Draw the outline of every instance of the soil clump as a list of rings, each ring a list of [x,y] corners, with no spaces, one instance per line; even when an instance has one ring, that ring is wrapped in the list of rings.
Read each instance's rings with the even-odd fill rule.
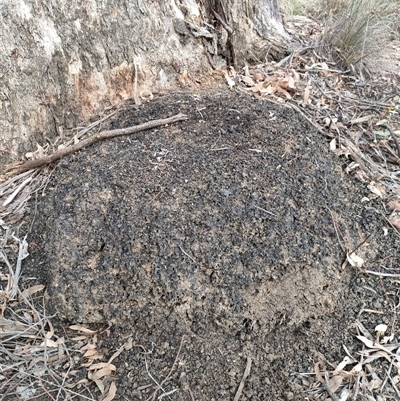
[[[59,163],[43,198],[38,202],[31,240],[37,244],[24,268],[27,274],[47,285],[48,313],[56,313],[60,322],[91,324],[97,327],[111,323],[111,334],[100,337],[103,350],[116,350],[129,336],[137,346],[119,355],[117,374],[118,400],[146,400],[156,388],[149,374],[160,381],[168,374],[184,337],[177,365],[163,386],[164,392],[176,390],[170,397],[175,400],[233,400],[249,357],[253,362],[240,400],[295,400],[305,387],[291,373],[311,371],[319,353],[338,363],[344,356],[343,343],[352,349],[354,343],[349,329],[364,304],[383,311],[388,307],[384,299],[368,289],[383,284],[352,267],[340,268],[346,256],[339,243],[338,236],[349,251],[357,249],[356,253],[365,260],[364,268],[376,269],[384,260],[399,263],[397,238],[378,210],[380,206],[364,186],[344,172],[350,160],[340,159],[330,152],[328,142],[294,111],[243,94],[220,90],[206,93],[174,93],[163,95],[144,105],[125,107],[104,129],[123,128],[183,112],[189,119],[173,125],[103,142],[64,159]],[[382,227],[390,229],[389,235],[384,237]]]

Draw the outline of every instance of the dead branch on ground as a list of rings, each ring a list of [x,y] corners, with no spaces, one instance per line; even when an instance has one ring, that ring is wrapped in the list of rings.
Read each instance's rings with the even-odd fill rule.
[[[105,131],[97,133],[94,135],[79,142],[65,148],[60,149],[52,154],[35,160],[22,161],[10,164],[5,169],[6,172],[12,172],[12,174],[17,174],[49,164],[53,163],[66,156],[92,145],[97,142],[106,139],[133,134],[146,130],[188,119],[186,115],[180,113],[168,118],[149,121],[139,125],[126,128]]]

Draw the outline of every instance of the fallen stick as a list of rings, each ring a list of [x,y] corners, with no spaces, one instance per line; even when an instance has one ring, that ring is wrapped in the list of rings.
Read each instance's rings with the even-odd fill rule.
[[[250,373],[252,361],[250,357],[247,357],[247,362],[244,374],[240,383],[236,394],[234,398],[234,401],[238,401],[242,393],[245,383],[246,380]]]
[[[53,163],[66,156],[78,151],[104,139],[107,139],[131,134],[169,124],[188,119],[186,115],[181,113],[168,118],[149,121],[139,125],[126,128],[111,130],[100,132],[75,144],[59,150],[50,155],[39,158],[34,160],[22,161],[10,164],[5,167],[6,172],[12,172],[13,174],[17,174],[49,164]]]

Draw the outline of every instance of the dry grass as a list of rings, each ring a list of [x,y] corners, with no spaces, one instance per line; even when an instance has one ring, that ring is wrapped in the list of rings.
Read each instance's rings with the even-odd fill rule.
[[[80,400],[95,400],[110,401],[115,397],[116,387],[114,379],[116,368],[111,362],[122,352],[122,348],[107,361],[97,348],[97,336],[104,333],[87,329],[81,326],[73,326],[64,329],[62,335],[52,328],[53,317],[47,315],[43,295],[44,285],[35,285],[22,291],[20,285],[23,260],[28,256],[29,248],[36,244],[27,242],[25,234],[31,229],[24,218],[29,200],[31,208],[36,206],[32,199],[43,195],[53,169],[46,167],[40,170],[31,170],[12,177],[0,176],[0,400]],[[103,122],[115,114],[115,110],[79,131],[64,146],[70,145],[93,129],[100,129]],[[43,148],[39,146],[37,151],[32,153],[32,158],[42,157],[50,152],[53,147]],[[33,216],[36,211],[31,209]]]
[[[291,16],[302,15],[315,14],[316,10],[320,8],[319,3],[317,0],[306,1],[308,0],[281,0],[281,11],[286,17]]]
[[[308,2],[301,0],[283,0],[282,5],[282,10],[285,15],[312,15],[324,24],[325,28],[321,38],[321,44],[332,59],[337,61],[343,67],[369,71],[372,61],[381,54],[389,40],[398,37],[400,33],[400,24],[398,16],[400,12],[400,2],[396,0],[321,0]]]
[[[360,69],[368,69],[370,60],[380,55],[390,37],[395,32],[394,25],[397,20],[397,16],[400,9],[399,3],[394,1],[374,0],[351,0],[346,2],[325,2],[331,5],[324,9],[327,14],[325,25],[325,31],[322,38],[322,42],[331,54],[345,67],[354,66]]]
[[[0,279],[7,282],[6,286],[0,289],[0,399],[29,401],[36,400],[95,400],[110,401],[114,398],[116,391],[114,376],[116,368],[111,362],[132,344],[126,343],[105,362],[105,357],[98,348],[98,336],[109,330],[96,331],[77,325],[64,328],[61,336],[53,327],[52,322],[54,316],[47,316],[43,294],[45,286],[41,284],[32,286],[21,292],[18,283],[21,262],[27,255],[27,243],[25,239],[19,240],[3,223],[0,229],[1,246],[0,251],[0,260],[9,267],[9,275],[0,275]],[[19,248],[17,260],[11,260],[15,247]]]

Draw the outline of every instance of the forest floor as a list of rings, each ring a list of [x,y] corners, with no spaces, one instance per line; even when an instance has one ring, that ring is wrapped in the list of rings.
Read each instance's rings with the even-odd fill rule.
[[[188,120],[126,138],[106,141],[60,161],[46,190],[46,196],[38,203],[30,242],[35,244],[24,266],[24,286],[46,283],[48,299],[47,313],[54,314],[59,325],[85,324],[96,331],[95,347],[104,362],[125,343],[125,349],[112,363],[116,370],[110,377],[116,377],[117,400],[143,400],[169,393],[173,400],[233,400],[247,364],[251,362],[250,370],[240,400],[304,400],[306,389],[315,390],[309,398],[326,392],[313,375],[298,375],[314,372],[316,361],[331,372],[346,356],[345,346],[352,357],[351,368],[357,363],[363,345],[355,336],[361,324],[374,335],[373,327],[383,323],[398,332],[397,313],[393,304],[399,287],[396,280],[365,273],[400,265],[400,241],[384,217],[383,205],[363,184],[345,172],[350,160],[338,157],[329,149],[329,142],[296,112],[247,95],[221,89],[214,92],[177,93],[160,96],[144,106],[127,105],[103,128],[122,128],[182,112],[188,115]],[[353,250],[365,261],[361,268],[342,264]],[[77,379],[87,377],[87,367],[75,367]],[[354,376],[343,376],[341,385],[354,385]],[[161,389],[156,385],[166,379]]]
[[[13,306],[4,299],[0,321],[1,357],[0,384],[4,400],[114,399],[119,400],[288,400],[339,399],[398,400],[400,330],[398,320],[400,243],[397,229],[397,157],[394,137],[377,123],[388,116],[388,102],[373,97],[379,92],[392,100],[390,77],[362,84],[349,78],[345,86],[336,67],[297,54],[289,60],[291,66],[266,66],[225,77],[234,90],[220,88],[159,94],[148,103],[125,102],[101,126],[101,130],[123,128],[184,112],[188,120],[126,137],[107,140],[62,159],[30,205],[30,216],[23,217],[20,233],[30,231],[28,242],[30,256],[23,261],[21,305]],[[349,80],[364,97],[362,103],[347,90]],[[19,253],[10,234],[3,243]],[[374,181],[368,176],[376,165],[381,178]],[[23,192],[21,185],[11,191],[16,200]],[[298,102],[295,110],[282,104],[294,100]],[[8,275],[6,264],[1,266],[2,280]],[[45,303],[40,295],[46,285]],[[275,94],[274,103],[265,98]]]

